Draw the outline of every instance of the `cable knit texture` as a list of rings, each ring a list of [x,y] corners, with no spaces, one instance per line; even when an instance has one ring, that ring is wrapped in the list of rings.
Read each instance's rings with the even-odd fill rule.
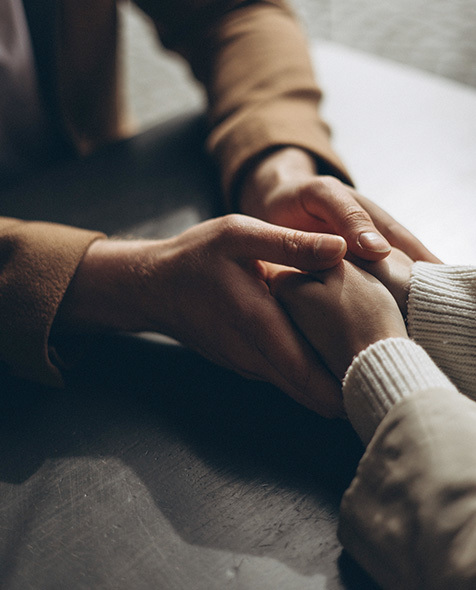
[[[424,348],[444,373],[448,376],[461,392],[476,400],[476,267],[440,265],[418,262],[413,265],[408,304],[408,330],[411,337]]]
[[[381,421],[393,405],[418,391],[423,391],[433,388],[447,389],[451,391],[458,391],[433,362],[426,352],[418,345],[406,338],[392,338],[377,342],[360,353],[353,361],[346,374],[343,385],[344,404],[350,421],[364,444],[367,445]]]

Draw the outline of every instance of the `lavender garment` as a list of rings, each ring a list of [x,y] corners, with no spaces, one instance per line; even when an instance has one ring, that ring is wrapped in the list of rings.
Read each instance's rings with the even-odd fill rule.
[[[51,140],[41,106],[30,36],[22,2],[21,0],[0,0],[0,185],[18,178],[48,161],[51,156]]]

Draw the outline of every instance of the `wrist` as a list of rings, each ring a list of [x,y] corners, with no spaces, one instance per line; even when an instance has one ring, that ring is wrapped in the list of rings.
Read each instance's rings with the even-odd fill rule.
[[[423,348],[419,346],[409,339],[396,337],[378,341],[361,352],[353,361],[346,374],[343,384],[344,405],[350,421],[364,444],[368,444],[380,422],[394,405],[418,392],[439,388],[458,392],[455,388],[433,362]]]
[[[74,332],[79,333],[116,330],[125,331],[137,331],[142,329],[143,320],[141,306],[137,305],[140,295],[142,282],[140,278],[143,266],[138,263],[147,247],[157,242],[141,240],[132,241],[122,240],[99,240],[92,243],[81,261],[59,308],[53,327],[55,332],[60,333]]]
[[[258,162],[245,177],[240,189],[238,201],[239,211],[247,215],[263,219],[267,218],[267,211],[274,195],[279,188],[289,183],[307,179],[317,174],[317,165],[315,159],[306,151],[296,147],[283,147],[273,152]]]

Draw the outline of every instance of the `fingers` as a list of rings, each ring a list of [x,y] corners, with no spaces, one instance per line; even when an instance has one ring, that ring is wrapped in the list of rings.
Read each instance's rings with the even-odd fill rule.
[[[406,254],[414,261],[420,260],[433,263],[441,263],[441,260],[431,253],[412,233],[399,223],[389,214],[369,199],[353,191],[356,201],[360,203],[370,215],[379,231],[384,234],[392,246],[401,250]]]
[[[361,259],[372,261],[381,260],[388,255],[392,246],[398,248],[415,260],[422,260],[435,263],[442,262],[428,250],[413,234],[377,205],[354,190],[332,177],[319,177],[310,182],[300,193],[301,204],[304,210],[310,215],[327,222],[329,230],[341,235],[346,239],[349,252]]]
[[[232,215],[222,219],[221,246],[228,248],[228,252],[238,258],[257,259],[293,267],[309,271],[326,269],[334,266],[340,262],[346,253],[346,241],[341,237],[336,235],[311,233],[285,228],[240,215]]]
[[[272,296],[263,277],[266,273],[263,260],[275,260],[287,265],[318,269],[329,267],[328,250],[332,261],[341,259],[345,251],[345,241],[338,237],[327,251],[325,236],[322,242],[319,235],[280,228],[246,216],[233,215],[208,221],[171,240],[160,275],[160,286],[165,284],[166,295],[161,297],[166,303],[171,298],[172,302],[167,310],[165,332],[217,363],[249,377],[262,379],[272,383],[300,403],[326,417],[343,416],[340,385],[333,375],[320,363],[319,357],[292,323],[285,311]]]
[[[349,251],[361,258],[368,260],[379,260],[386,257],[391,249],[391,245],[378,230],[371,217],[353,196],[351,189],[336,179],[329,177],[316,177],[313,181],[308,183],[300,192],[301,205],[308,214],[319,219],[324,219],[327,223],[330,230],[344,237],[347,243]]]
[[[328,418],[342,417],[345,415],[342,403],[341,387],[337,379],[329,372],[315,352],[298,332],[278,303],[271,296],[266,304],[257,309],[256,324],[260,329],[256,331],[254,346],[264,360],[267,366],[265,370],[267,379],[298,402],[321,415]]]
[[[329,370],[341,380],[353,358],[371,344],[385,338],[398,337],[407,337],[404,321],[391,294],[377,279],[346,261],[334,268],[312,275],[289,270],[281,276],[273,276],[272,269],[269,274],[270,289],[305,336],[314,349],[318,351]]]
[[[294,322],[304,334],[314,350],[319,352],[328,368],[338,379],[342,379],[353,355],[347,351],[347,346],[343,333],[351,330],[351,326],[345,319],[348,314],[344,308],[340,317],[336,317],[334,303],[342,297],[343,281],[342,283],[343,269],[337,267],[316,276],[290,271],[278,273],[271,278],[270,283],[271,291],[285,309]]]

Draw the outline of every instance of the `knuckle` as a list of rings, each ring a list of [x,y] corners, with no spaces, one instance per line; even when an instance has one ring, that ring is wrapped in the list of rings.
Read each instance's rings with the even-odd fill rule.
[[[322,183],[327,187],[331,189],[339,190],[342,189],[343,185],[341,181],[335,177],[327,175],[319,177]]]
[[[284,255],[292,259],[297,257],[304,250],[305,246],[305,238],[303,233],[298,231],[294,231],[290,230],[285,233],[282,238],[282,244]]]
[[[243,225],[242,215],[237,214],[229,214],[220,218],[223,231],[235,231],[240,229]]]
[[[334,177],[330,176],[319,176],[310,181],[301,188],[300,197],[303,205],[306,210],[316,212],[315,207],[319,207],[323,211],[330,209],[334,210],[340,217],[343,209],[351,207],[358,209],[360,207],[349,191],[349,187],[345,186],[341,181]]]
[[[348,225],[352,227],[356,227],[360,225],[372,225],[371,219],[367,213],[362,209],[358,206],[349,206],[343,213],[343,221]]]
[[[301,188],[301,194],[304,196],[311,197],[316,195],[323,196],[327,196],[333,193],[337,190],[338,180],[331,177],[323,176],[317,176],[303,184]]]
[[[231,240],[235,240],[243,234],[244,230],[244,223],[243,216],[236,214],[229,214],[217,219],[217,228],[216,237],[219,241],[224,242]]]
[[[337,178],[330,176],[319,176],[313,180],[311,186],[315,191],[322,193],[334,193],[342,189],[342,183]]]

